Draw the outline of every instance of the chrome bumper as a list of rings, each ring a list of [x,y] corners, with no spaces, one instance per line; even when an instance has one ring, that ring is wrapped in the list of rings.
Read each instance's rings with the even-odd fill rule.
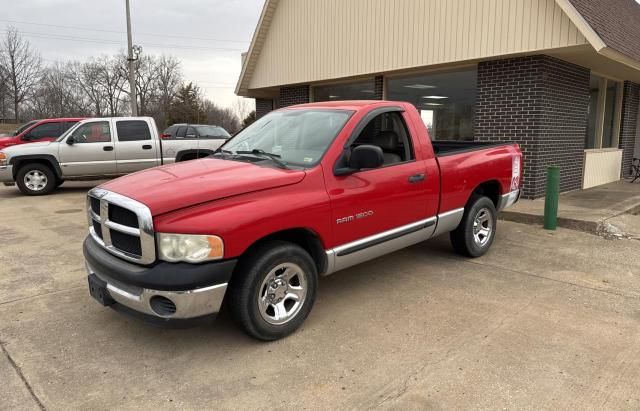
[[[10,183],[14,182],[12,167],[14,167],[12,165],[9,165],[5,166],[0,166],[0,183]]]
[[[217,314],[220,310],[227,287],[227,283],[191,290],[181,291],[165,291],[148,289],[122,284],[104,276],[103,274],[97,273],[85,261],[85,265],[88,275],[94,274],[102,280],[107,283],[107,291],[116,303],[143,314],[165,319],[188,319]],[[175,313],[168,315],[162,315],[154,311],[150,302],[154,296],[159,296],[169,299],[174,303],[176,308]]]
[[[519,200],[521,193],[521,189],[516,190],[512,191],[501,196],[498,202],[497,211],[500,211],[515,204]]]

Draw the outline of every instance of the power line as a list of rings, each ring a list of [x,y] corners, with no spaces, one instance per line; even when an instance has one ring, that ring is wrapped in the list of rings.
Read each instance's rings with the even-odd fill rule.
[[[27,37],[42,39],[51,39],[60,40],[81,42],[102,44],[123,45],[121,41],[106,39],[101,39],[54,34],[21,31],[20,35]],[[197,46],[181,45],[174,45],[142,42],[141,45],[146,47],[169,48],[196,50],[204,50],[241,52],[245,50],[241,49]],[[1,32],[5,34],[9,32],[5,29],[5,30]]]
[[[83,31],[89,31],[111,33],[125,34],[124,31],[90,28],[86,28],[75,26],[71,26],[59,25],[40,23],[20,21],[0,19],[1,22],[16,24],[21,24],[41,26],[76,30]],[[197,37],[167,34],[151,33],[137,32],[136,35],[152,36],[170,38],[179,38],[195,40],[230,42],[248,45],[250,41],[244,40],[233,40]]]

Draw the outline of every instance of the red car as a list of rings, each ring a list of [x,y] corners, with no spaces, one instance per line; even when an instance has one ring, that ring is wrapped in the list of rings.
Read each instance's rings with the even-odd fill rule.
[[[34,120],[23,125],[13,132],[8,135],[0,135],[0,150],[7,147],[22,144],[34,142],[51,141],[55,140],[76,123],[83,118],[59,118],[53,119]]]
[[[102,304],[157,323],[198,322],[215,316],[224,300],[234,318],[250,336],[270,341],[290,334],[305,320],[315,301],[319,276],[323,276],[448,232],[455,252],[474,258],[485,254],[496,237],[496,211],[515,203],[520,196],[521,154],[518,145],[456,141],[432,142],[416,108],[409,103],[378,101],[308,103],[272,112],[230,139],[213,156],[199,160],[156,168],[113,180],[89,192],[87,202],[90,233],[83,246],[91,295]]]

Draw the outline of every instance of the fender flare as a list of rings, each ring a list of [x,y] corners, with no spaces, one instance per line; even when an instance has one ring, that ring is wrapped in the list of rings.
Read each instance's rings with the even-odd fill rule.
[[[11,158],[9,162],[13,167],[13,178],[15,179],[16,176],[21,164],[30,162],[30,160],[37,160],[40,162],[44,161],[50,165],[55,173],[57,178],[62,179],[62,171],[59,163],[57,159],[53,155],[41,154],[35,154],[33,155],[22,155],[16,156]]]

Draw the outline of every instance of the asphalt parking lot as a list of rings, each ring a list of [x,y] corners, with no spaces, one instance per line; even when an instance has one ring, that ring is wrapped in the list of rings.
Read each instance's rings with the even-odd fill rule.
[[[500,221],[496,241],[488,255],[473,261],[453,255],[445,236],[322,279],[315,308],[301,330],[280,342],[261,343],[244,336],[223,313],[214,326],[185,330],[162,330],[146,326],[97,305],[87,293],[81,246],[86,230],[83,195],[93,184],[65,184],[57,194],[42,198],[21,196],[16,188],[0,188],[0,409],[145,409],[156,408],[205,409],[334,409],[338,408],[447,409],[489,408],[530,409],[640,409],[640,243],[636,240],[611,240],[563,229],[551,233],[532,226]]]

